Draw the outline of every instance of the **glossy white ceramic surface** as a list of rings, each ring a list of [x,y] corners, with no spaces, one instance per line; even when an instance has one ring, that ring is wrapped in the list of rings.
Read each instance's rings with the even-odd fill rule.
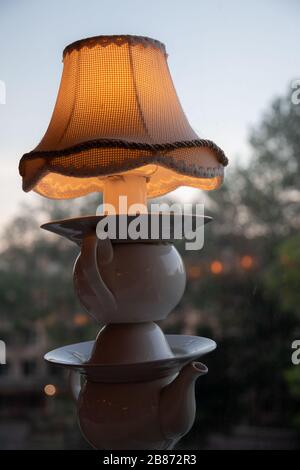
[[[97,364],[89,362],[94,346],[94,341],[78,343],[62,347],[49,352],[45,356],[45,360],[53,364],[66,367],[72,370],[76,370],[94,380],[104,382],[127,382],[139,380],[149,380],[158,377],[174,374],[180,370],[188,363],[212,351],[216,348],[216,343],[212,340],[207,338],[201,337],[182,335],[166,335],[166,338],[174,357],[146,362],[137,362],[133,364]]]

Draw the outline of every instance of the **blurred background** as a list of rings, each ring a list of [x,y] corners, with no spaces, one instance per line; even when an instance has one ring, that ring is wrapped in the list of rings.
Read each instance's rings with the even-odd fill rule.
[[[65,371],[47,365],[42,358],[48,350],[70,343],[94,338],[99,328],[77,302],[72,285],[72,266],[78,252],[71,243],[40,230],[40,224],[49,220],[94,213],[100,201],[99,194],[68,201],[47,201],[33,194],[23,194],[17,166],[22,154],[34,148],[46,130],[54,104],[61,75],[61,53],[67,44],[80,38],[101,34],[139,34],[156,38],[166,43],[171,71],[177,91],[189,120],[201,137],[210,138],[223,148],[231,161],[221,190],[209,193],[183,188],[167,196],[177,201],[205,202],[207,214],[215,219],[205,227],[205,247],[199,252],[184,251],[184,246],[178,245],[186,266],[188,282],[183,300],[162,326],[166,333],[197,334],[213,338],[218,344],[218,349],[203,359],[209,368],[209,374],[198,381],[196,392],[198,405],[197,420],[192,430],[177,446],[183,449],[300,449],[300,367],[292,364],[292,342],[300,338],[300,107],[291,82],[300,77],[299,30],[300,3],[296,0],[230,1],[170,1],[74,1],[0,0],[0,74],[2,99],[0,106],[0,205],[1,209],[0,272],[0,338],[7,344],[7,365],[0,365],[0,449],[88,449],[78,429],[74,404],[70,398]]]

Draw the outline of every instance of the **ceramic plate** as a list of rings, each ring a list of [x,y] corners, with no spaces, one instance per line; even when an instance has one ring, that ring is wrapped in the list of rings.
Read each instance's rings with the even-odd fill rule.
[[[159,214],[149,214],[139,216],[144,218],[148,228],[146,237],[135,239],[130,239],[129,235],[124,240],[118,236],[122,229],[118,227],[127,227],[138,216],[116,215],[116,227],[117,239],[111,241],[114,243],[155,243],[172,241],[176,238],[184,239],[189,230],[194,232],[213,219],[209,216],[191,215],[185,215],[184,224],[182,221],[182,215],[172,213],[168,214],[163,213]],[[41,228],[65,237],[79,245],[81,244],[82,239],[86,233],[96,229],[98,222],[102,220],[105,216],[85,216],[63,220],[53,221],[42,225]],[[151,232],[151,225],[155,219],[159,226],[159,231],[157,239],[152,239],[148,236]],[[162,234],[162,226],[168,229],[167,233]],[[174,236],[175,226],[177,235]],[[113,216],[106,216],[108,219]],[[181,235],[177,232],[181,230]],[[162,222],[164,219],[165,225]]]
[[[83,342],[59,348],[49,352],[44,356],[45,360],[53,364],[71,369],[76,370],[90,378],[97,381],[108,382],[124,382],[142,380],[149,380],[178,372],[188,363],[212,351],[216,348],[216,344],[213,340],[202,337],[182,335],[166,335],[167,340],[174,355],[174,357],[155,361],[132,364],[120,365],[112,365],[90,364],[88,363],[94,343],[94,341]]]

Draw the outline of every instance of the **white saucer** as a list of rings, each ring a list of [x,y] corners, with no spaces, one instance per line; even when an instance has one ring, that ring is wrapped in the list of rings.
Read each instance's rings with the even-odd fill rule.
[[[216,348],[216,344],[213,340],[202,337],[182,335],[165,335],[174,356],[170,358],[134,364],[109,365],[105,364],[92,364],[88,362],[94,345],[94,341],[83,342],[70,345],[56,349],[47,353],[44,357],[45,360],[53,364],[78,371],[92,380],[102,382],[126,382],[142,380],[150,380],[177,373],[188,363],[212,351]]]
[[[184,239],[186,235],[184,228],[185,228],[184,219],[190,232],[194,232],[212,220],[212,217],[192,214],[185,215],[173,213],[151,213],[138,216],[128,215],[116,215],[115,217],[117,238],[112,240],[113,243],[162,243],[174,241],[175,233],[174,233],[176,225],[176,232],[182,231],[175,236],[180,239]],[[43,224],[41,228],[62,236],[79,245],[81,245],[83,237],[92,230],[96,230],[98,222],[105,218],[109,219],[115,216],[85,216],[80,217],[54,221]],[[124,224],[127,226],[138,217],[144,220],[148,229],[144,239],[141,233],[140,238],[132,240],[128,232],[126,239],[118,238],[119,227]],[[158,239],[151,239],[151,227],[155,220],[159,228]],[[169,227],[169,233],[163,235],[162,230],[162,226]],[[162,223],[165,219],[165,225]]]

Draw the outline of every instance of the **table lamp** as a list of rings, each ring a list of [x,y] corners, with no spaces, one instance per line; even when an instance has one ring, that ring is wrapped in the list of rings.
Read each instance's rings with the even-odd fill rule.
[[[81,250],[74,267],[74,286],[81,303],[102,327],[95,341],[90,341],[56,349],[45,356],[46,360],[69,369],[73,393],[76,397],[80,427],[87,440],[97,449],[170,449],[192,426],[195,414],[194,382],[197,377],[207,372],[207,367],[194,360],[215,348],[215,342],[207,338],[178,335],[165,335],[155,322],[166,318],[183,295],[186,278],[181,257],[172,243],[172,235],[167,239],[146,237],[102,238],[97,231],[99,222],[112,215],[102,214],[52,222],[42,225],[45,229],[61,235],[78,244]],[[180,104],[169,72],[165,47],[161,42],[146,37],[122,35],[118,36],[98,36],[77,41],[66,47],[63,53],[63,74],[53,115],[45,135],[36,148],[22,157],[20,167],[24,191],[32,190],[45,197],[55,199],[75,198],[93,192],[102,192],[104,204],[114,208],[118,223],[128,213],[127,224],[142,212],[147,221],[153,216],[147,209],[147,199],[163,195],[180,186],[189,186],[207,190],[217,189],[221,185],[227,160],[222,150],[211,141],[199,138],[190,126]],[[137,203],[142,209],[136,212],[127,210]],[[127,208],[119,203],[122,196],[127,198]],[[170,217],[170,225],[175,225],[175,214]],[[82,387],[78,380],[80,375],[84,378]],[[203,224],[210,219],[203,216]]]

